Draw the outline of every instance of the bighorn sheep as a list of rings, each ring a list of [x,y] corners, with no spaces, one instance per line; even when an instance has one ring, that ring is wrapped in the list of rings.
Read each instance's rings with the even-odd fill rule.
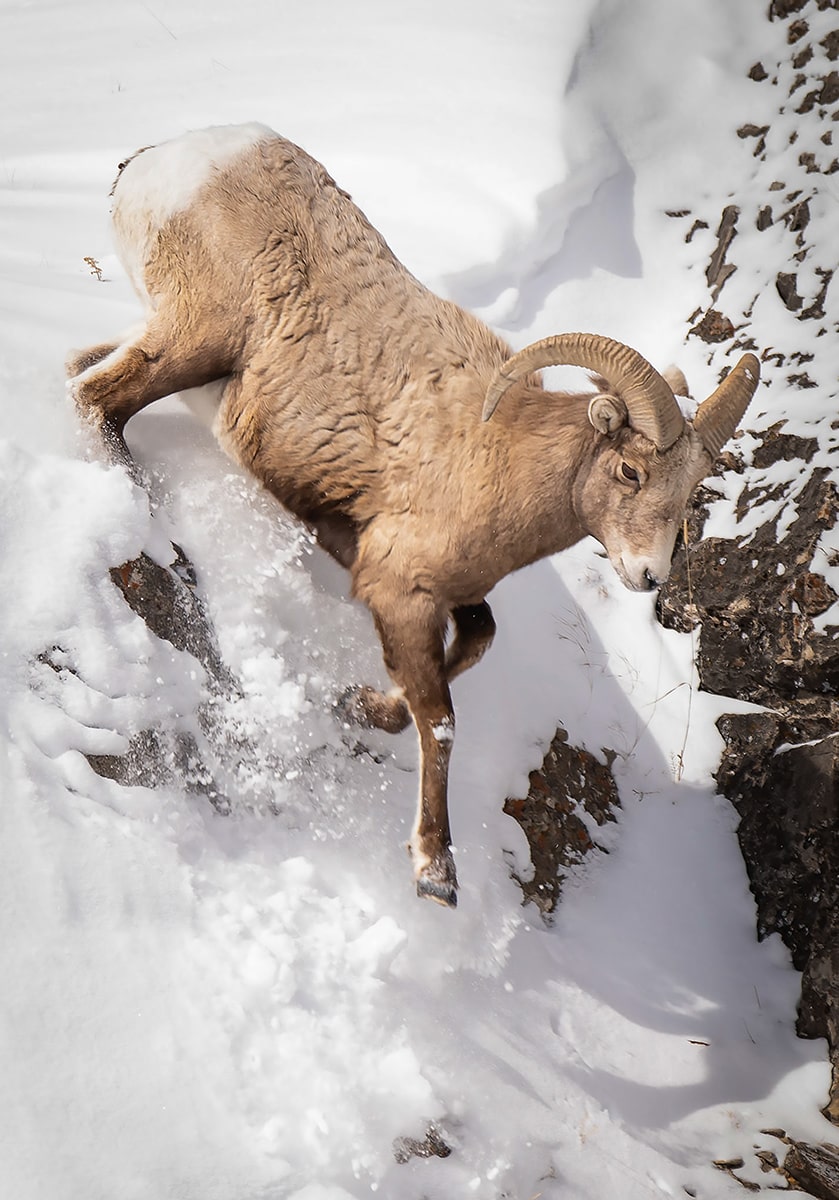
[[[493,639],[494,623],[485,595],[507,574],[593,534],[603,545],[623,584],[634,590],[652,589],[665,579],[687,499],[739,422],[759,381],[759,361],[747,353],[688,423],[667,381],[631,348],[597,335],[569,334],[546,339],[516,354],[478,319],[428,291],[403,266],[348,196],[310,155],[261,125],[197,131],[140,152],[123,164],[113,190],[113,221],[121,259],[149,311],[141,332],[78,354],[67,363],[77,407],[117,446],[129,418],[160,397],[223,379],[214,428],[222,445],[313,531],[325,549],[351,572],[353,592],[371,611],[395,688],[387,693],[359,687],[345,705],[353,719],[394,732],[415,721],[421,752],[420,797],[410,845],[418,893],[454,907],[458,893],[447,807],[447,775],[455,728],[449,682],[479,660]],[[550,364],[575,364],[594,372],[595,396],[546,392],[535,372]],[[445,647],[449,620],[455,636]]]

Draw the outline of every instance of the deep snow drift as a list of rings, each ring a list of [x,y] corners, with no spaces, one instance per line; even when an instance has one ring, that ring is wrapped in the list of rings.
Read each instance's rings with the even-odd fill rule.
[[[500,632],[485,662],[455,685],[458,727],[450,793],[462,897],[456,914],[415,900],[403,845],[413,816],[416,758],[413,734],[370,737],[360,755],[329,709],[347,682],[383,678],[369,618],[346,599],[344,579],[172,400],[132,421],[128,441],[151,476],[151,497],[93,455],[64,397],[63,354],[132,324],[140,308],[111,250],[106,197],[118,162],[137,147],[203,124],[263,120],[320,157],[424,282],[477,311],[518,346],[548,332],[587,327],[630,342],[658,364],[678,360],[699,396],[717,382],[699,343],[684,344],[684,322],[705,285],[667,211],[719,199],[761,169],[732,134],[755,111],[746,69],[780,32],[762,20],[762,2],[535,0],[527,6],[460,0],[445,5],[215,3],[34,3],[0,13],[0,84],[7,120],[0,150],[0,492],[2,549],[0,691],[0,964],[0,1191],[19,1200],[356,1200],[373,1192],[397,1200],[740,1195],[710,1159],[749,1153],[768,1124],[814,1140],[832,1133],[817,1111],[828,1086],[822,1047],[794,1039],[797,979],[778,940],[755,944],[753,907],[727,806],[710,780],[722,745],[712,722],[725,704],[694,692],[691,640],[656,626],[652,598],[626,594],[592,542],[507,580],[491,598]],[[246,692],[225,718],[259,746],[259,762],[240,774],[230,817],[180,789],[122,788],[93,774],[81,753],[119,753],[132,733],[157,722],[189,728],[202,695],[202,672],[189,657],[154,639],[113,587],[106,570],[144,551],[164,562],[172,536],[189,550],[227,660]],[[624,807],[608,848],[570,880],[553,927],[525,908],[509,870],[527,871],[527,846],[502,801],[524,791],[558,723],[595,755],[612,749]],[[395,1162],[393,1139],[424,1136],[433,1121],[454,1151],[449,1158]],[[785,413],[768,389],[755,404],[761,428]]]

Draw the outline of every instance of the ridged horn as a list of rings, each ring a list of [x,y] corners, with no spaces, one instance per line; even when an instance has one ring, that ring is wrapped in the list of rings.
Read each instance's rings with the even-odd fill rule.
[[[666,449],[676,441],[684,430],[684,419],[668,383],[637,351],[621,343],[599,335],[580,333],[571,333],[548,337],[530,345],[511,357],[498,372],[489,387],[482,414],[484,422],[492,416],[501,398],[511,385],[529,373],[552,365],[573,365],[591,370],[604,377],[626,403],[632,428],[643,434],[660,449]]]
[[[709,454],[715,459],[723,446],[734,433],[754,394],[760,377],[760,363],[753,354],[745,354],[723,380],[714,393],[699,406],[693,422],[695,430]]]

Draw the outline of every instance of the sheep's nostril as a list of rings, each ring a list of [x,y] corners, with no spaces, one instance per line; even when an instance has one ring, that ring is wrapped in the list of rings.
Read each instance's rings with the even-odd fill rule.
[[[647,569],[645,568],[643,576],[644,583],[646,584],[647,590],[653,590],[659,587],[661,581],[656,577]]]

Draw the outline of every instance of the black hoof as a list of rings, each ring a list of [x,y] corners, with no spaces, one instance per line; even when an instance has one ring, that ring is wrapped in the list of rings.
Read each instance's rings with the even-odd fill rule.
[[[442,905],[453,909],[457,907],[457,886],[422,877],[417,880],[416,888],[418,897],[433,900]]]
[[[335,703],[334,708],[340,720],[346,723],[369,729],[377,728],[392,734],[401,733],[411,722],[410,713],[404,701],[397,695],[388,695],[366,686],[354,686],[345,690]]]
[[[416,886],[418,897],[430,899],[449,908],[457,908],[457,876],[451,852],[447,849],[441,856],[430,862],[418,873]]]
[[[370,727],[369,723],[364,721],[364,712],[361,706],[359,698],[361,690],[359,686],[355,685],[348,688],[340,694],[334,703],[333,709],[338,719],[347,724]]]

